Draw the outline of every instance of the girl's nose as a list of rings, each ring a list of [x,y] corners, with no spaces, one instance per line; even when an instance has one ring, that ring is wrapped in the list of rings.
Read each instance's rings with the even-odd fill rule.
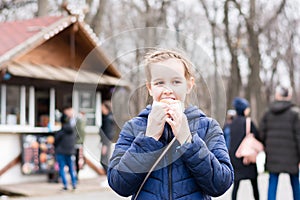
[[[173,92],[172,88],[167,86],[165,86],[163,92],[165,94],[172,94]]]

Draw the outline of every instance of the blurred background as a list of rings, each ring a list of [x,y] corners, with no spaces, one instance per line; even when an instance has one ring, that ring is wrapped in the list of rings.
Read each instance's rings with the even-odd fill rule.
[[[299,0],[279,0],[275,1],[259,0],[222,0],[218,1],[202,0],[159,0],[75,0],[69,1],[55,0],[1,0],[0,5],[0,22],[33,18],[48,15],[59,15],[69,12],[81,15],[83,19],[93,30],[103,46],[106,54],[113,59],[114,64],[121,74],[128,74],[135,67],[140,65],[146,49],[141,47],[153,46],[165,42],[164,34],[168,34],[170,46],[180,47],[187,53],[196,66],[200,65],[210,73],[202,74],[197,85],[197,95],[200,106],[207,114],[217,118],[220,122],[224,121],[226,110],[231,108],[232,99],[236,96],[243,96],[251,102],[253,121],[258,121],[267,105],[272,99],[275,86],[279,84],[290,86],[294,89],[294,102],[299,105],[299,82],[300,70],[299,47],[300,40],[299,27],[300,18],[299,9]],[[145,105],[144,93],[137,91],[132,95],[136,102],[131,112],[136,113]],[[155,27],[145,35],[143,31],[137,31],[127,32],[126,40],[111,39],[126,31],[141,28],[149,28]],[[133,85],[141,85],[145,81],[136,74],[141,73],[138,69],[132,76],[128,75]],[[203,49],[209,59],[199,61],[199,48]],[[122,56],[126,49],[133,49],[128,56]],[[170,38],[168,31],[172,31],[174,38]]]
[[[256,125],[260,120],[262,115],[273,98],[276,85],[281,85],[293,88],[293,102],[300,106],[300,27],[300,0],[278,0],[274,1],[262,0],[124,0],[0,0],[0,139],[0,156],[2,160],[0,164],[0,184],[30,182],[38,180],[49,181],[49,177],[31,176],[24,175],[25,167],[21,175],[20,164],[26,150],[34,149],[37,155],[38,149],[30,144],[36,144],[37,137],[41,143],[39,149],[48,145],[55,127],[49,125],[55,125],[60,116],[64,103],[71,103],[78,112],[84,112],[87,119],[87,137],[84,143],[85,168],[81,172],[82,178],[94,178],[104,174],[99,162],[100,155],[99,132],[101,125],[101,101],[112,100],[112,107],[115,119],[119,128],[129,119],[137,114],[148,102],[143,71],[143,57],[147,51],[155,47],[182,49],[194,65],[196,72],[196,87],[192,95],[191,102],[199,106],[207,115],[217,119],[222,127],[226,117],[226,111],[232,108],[231,102],[235,96],[245,97],[251,103],[251,116]],[[259,181],[263,196],[266,196],[267,176],[262,174]],[[16,31],[19,23],[23,26],[23,32],[8,34],[3,27]],[[281,194],[285,197],[289,188],[283,187]],[[230,198],[231,189],[221,199]],[[241,197],[250,196],[244,188]],[[8,47],[10,42],[15,42],[12,51]],[[74,79],[81,70],[82,79]],[[28,34],[27,40],[19,41]],[[99,67],[90,69],[85,66]],[[34,162],[39,163],[36,156]],[[10,22],[15,26],[10,28]],[[23,49],[19,49],[19,42]],[[57,23],[63,27],[55,26]],[[50,75],[54,76],[49,80]]]

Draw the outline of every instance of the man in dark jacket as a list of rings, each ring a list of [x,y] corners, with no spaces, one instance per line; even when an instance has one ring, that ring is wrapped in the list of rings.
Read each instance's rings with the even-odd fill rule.
[[[276,88],[275,101],[270,106],[268,110],[263,117],[260,124],[260,128],[261,138],[265,146],[266,156],[266,169],[270,175],[269,179],[268,200],[275,200],[279,175],[281,173],[288,173],[290,176],[291,185],[292,185],[294,199],[300,200],[299,189],[299,170],[298,165],[300,161],[300,114],[299,109],[291,103],[292,89],[280,86]]]
[[[71,177],[72,185],[73,189],[76,189],[76,177],[74,169],[74,165],[72,159],[72,157],[75,153],[75,146],[76,138],[75,129],[75,124],[72,123],[73,111],[71,107],[66,107],[63,112],[63,114],[61,118],[61,122],[62,126],[61,130],[56,133],[55,138],[55,149],[56,159],[59,165],[59,173],[62,180],[63,186],[63,190],[68,190],[67,184],[68,185],[64,169],[66,165],[68,166],[70,175]]]

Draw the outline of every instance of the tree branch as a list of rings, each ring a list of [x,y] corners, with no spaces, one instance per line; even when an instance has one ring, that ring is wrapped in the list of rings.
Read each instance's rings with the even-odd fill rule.
[[[268,29],[271,24],[276,20],[278,16],[283,10],[285,6],[286,2],[286,0],[282,0],[281,4],[280,5],[277,10],[271,18],[267,21],[266,22],[261,28],[260,26],[258,33],[264,32],[264,31]]]

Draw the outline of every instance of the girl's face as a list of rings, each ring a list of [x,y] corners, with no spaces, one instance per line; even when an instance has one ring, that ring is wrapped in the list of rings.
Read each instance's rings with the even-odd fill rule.
[[[192,77],[187,80],[185,76],[185,68],[182,62],[177,59],[172,58],[167,60],[160,62],[150,64],[149,69],[150,67],[150,72],[151,78],[150,83],[147,83],[147,87],[150,95],[152,96],[154,101],[159,101],[163,99],[167,99],[180,100],[181,102],[185,102],[186,95],[190,92],[194,84],[194,78]]]

